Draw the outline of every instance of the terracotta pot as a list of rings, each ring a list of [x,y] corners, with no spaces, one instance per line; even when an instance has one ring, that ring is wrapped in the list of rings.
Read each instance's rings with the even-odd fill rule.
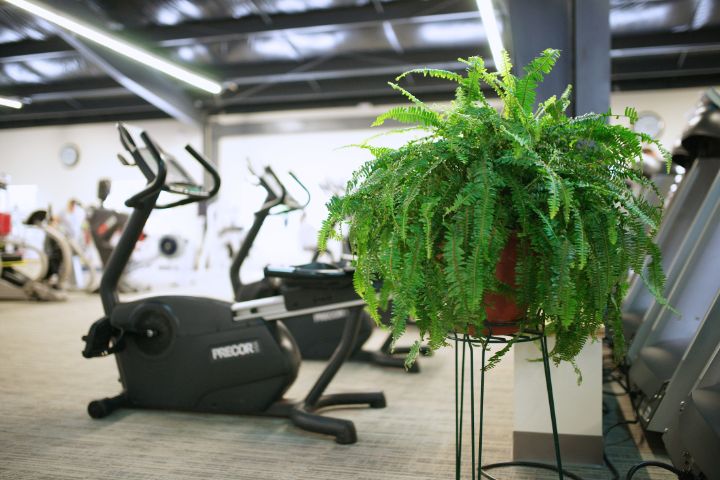
[[[519,321],[525,316],[525,309],[517,305],[513,298],[505,295],[486,293],[484,297],[485,310],[487,318],[485,323],[489,328],[483,329],[482,336],[493,335],[509,335],[519,332]],[[516,235],[512,234],[502,252],[495,273],[497,278],[505,284],[515,287],[515,270],[517,262],[518,239]],[[468,333],[474,337],[477,333],[475,327],[471,325],[468,329]]]

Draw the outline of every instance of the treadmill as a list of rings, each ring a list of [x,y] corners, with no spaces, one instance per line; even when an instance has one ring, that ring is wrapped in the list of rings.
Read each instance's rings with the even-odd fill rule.
[[[693,117],[683,135],[681,144],[673,149],[673,163],[685,168],[687,172],[664,216],[656,240],[663,256],[662,265],[664,271],[668,272],[676,258],[680,247],[694,218],[694,212],[698,211],[714,180],[720,172],[720,154],[712,153],[720,140],[720,93],[711,88],[702,98]],[[640,332],[643,319],[654,304],[654,298],[637,274],[632,282],[623,304],[623,327],[626,339],[631,340],[639,333],[641,342],[647,330]],[[657,310],[651,314],[657,315]]]
[[[716,345],[713,356],[690,392],[675,408],[674,416],[662,439],[669,456],[676,468],[692,472],[701,478],[714,479],[720,478],[720,412],[720,345]]]
[[[674,413],[676,406],[689,392],[720,340],[720,306],[718,300],[720,289],[720,201],[720,175],[716,175],[709,191],[688,229],[669,270],[666,295],[672,308],[655,303],[650,309],[628,352],[628,359],[632,362],[629,372],[630,385],[637,393],[639,417],[646,430],[661,432],[666,428]],[[703,142],[696,162],[703,162],[706,155],[720,153],[705,147],[712,142]],[[720,126],[720,109],[716,109],[718,124]]]

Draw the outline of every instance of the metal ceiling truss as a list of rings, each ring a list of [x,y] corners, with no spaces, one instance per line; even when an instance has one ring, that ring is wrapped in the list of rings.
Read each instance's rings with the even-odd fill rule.
[[[97,49],[71,48],[73,41],[50,35],[44,40],[27,40],[11,43],[0,43],[0,83],[6,66],[21,65],[32,75],[41,76],[41,71],[32,72],[28,61],[79,58],[78,49],[103,69],[82,68],[71,78],[45,83],[17,83],[0,86],[0,95],[16,96],[31,101],[22,111],[0,112],[0,128],[59,123],[70,123],[166,116],[158,107],[173,115],[197,122],[206,114],[345,105],[361,102],[387,103],[401,100],[385,83],[404,71],[424,65],[458,71],[464,67],[456,58],[478,54],[489,57],[487,47],[475,39],[483,36],[475,0],[371,0],[360,6],[347,6],[280,14],[267,13],[265,0],[255,0],[254,14],[237,19],[197,20],[171,25],[129,26],[118,33],[165,56],[183,47],[212,48],[207,57],[192,66],[224,81],[226,91],[218,97],[199,96],[168,80],[138,72],[141,68],[123,65],[119,69],[123,75],[106,75],[118,61]],[[612,38],[610,55],[612,59],[612,88],[624,90],[694,86],[720,83],[720,26],[692,30],[629,34],[626,28]],[[345,32],[354,29],[364,35],[374,32],[373,49],[350,51],[332,48],[309,55],[294,44],[291,35],[299,33]],[[283,38],[294,52],[291,58],[270,60],[245,58],[236,51],[251,39],[266,34]],[[453,89],[452,84],[415,76],[407,79],[413,90],[429,100],[449,99]],[[450,42],[429,45],[412,36],[413,28],[427,25],[447,28]],[[453,25],[471,25],[476,21],[479,34],[471,40],[456,37]],[[144,96],[150,103],[136,97],[142,88],[156,93]]]
[[[251,34],[297,30],[318,32],[370,25],[386,22],[413,22],[473,19],[479,17],[473,0],[397,0],[384,6],[381,12],[371,5],[359,7],[311,11],[302,14],[249,17],[240,20],[234,19],[203,21],[166,26],[152,25],[136,29],[128,28],[117,34],[121,37],[160,47],[175,47],[211,43],[218,43],[240,39]],[[74,54],[73,49],[60,38],[54,37],[43,41],[28,40],[4,45],[0,51],[0,62],[24,60],[31,58],[55,58]]]

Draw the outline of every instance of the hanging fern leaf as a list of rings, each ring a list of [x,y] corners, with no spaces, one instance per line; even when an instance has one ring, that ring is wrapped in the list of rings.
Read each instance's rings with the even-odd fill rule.
[[[372,126],[379,126],[383,125],[385,121],[389,119],[408,124],[419,124],[426,127],[438,127],[441,123],[441,118],[437,113],[425,108],[414,106],[402,106],[400,107],[395,107],[377,117]]]
[[[545,75],[551,72],[560,55],[559,50],[551,49],[546,49],[541,55],[530,62],[524,69],[526,75],[517,81],[514,93],[518,103],[525,113],[532,114],[536,96],[535,92],[539,83],[541,83]]]
[[[418,69],[415,69],[405,72],[397,77],[396,76],[396,81],[399,81],[409,75],[414,74],[420,74],[426,77],[448,80],[457,83],[461,83],[464,78],[462,75],[447,70],[426,68],[422,68]]]
[[[422,340],[433,350],[445,345],[449,331],[483,331],[488,295],[510,295],[527,314],[520,324],[524,331],[546,329],[557,337],[551,355],[555,362],[567,361],[577,369],[574,358],[605,322],[614,332],[616,349],[623,349],[620,309],[628,270],[635,270],[662,305],[664,277],[659,249],[652,240],[661,219],[661,209],[632,194],[624,182],[633,181],[650,191],[655,187],[638,170],[644,143],[657,143],[647,136],[610,122],[623,118],[633,124],[638,113],[630,107],[621,116],[610,112],[592,113],[573,118],[565,114],[572,100],[572,87],[536,106],[537,88],[558,60],[557,50],[546,50],[524,68],[523,77],[514,76],[509,63],[498,72],[489,72],[480,56],[463,59],[465,75],[439,69],[416,69],[399,76],[398,81],[413,73],[456,83],[455,100],[447,110],[435,111],[399,84],[389,84],[411,102],[380,115],[374,125],[392,120],[426,130],[427,135],[394,148],[360,145],[374,156],[352,175],[343,198],[333,198],[328,204],[329,214],[320,231],[319,245],[338,235],[338,223],[349,223],[353,252],[357,255],[354,286],[366,301],[370,312],[378,321],[378,309],[392,299],[391,328],[394,341],[405,335],[408,316],[415,317]],[[496,266],[511,238],[518,250],[514,286],[496,278]],[[490,106],[483,95],[483,87],[495,91],[501,102],[501,112]],[[489,366],[495,365],[509,349],[509,345],[489,358]],[[420,341],[415,341],[406,362],[410,365],[419,352]],[[379,295],[373,287],[379,279],[383,283]]]

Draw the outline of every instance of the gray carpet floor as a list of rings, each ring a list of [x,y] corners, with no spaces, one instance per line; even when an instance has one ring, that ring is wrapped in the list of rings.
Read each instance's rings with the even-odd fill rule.
[[[85,412],[88,401],[120,392],[114,358],[85,360],[81,355],[82,338],[91,322],[102,314],[99,297],[73,293],[68,302],[60,303],[0,302],[0,479],[113,479],[136,480],[163,479],[248,479],[303,480],[342,479],[454,479],[453,355],[449,349],[431,358],[421,359],[422,374],[416,375],[355,363],[345,364],[328,391],[385,390],[389,406],[380,410],[358,408],[334,410],[328,414],[354,421],[360,438],[356,445],[338,445],[326,437],[301,431],[282,419],[150,411],[121,411],[103,420],[91,420]],[[484,462],[504,462],[512,458],[512,361],[508,358],[488,376]],[[638,460],[661,458],[642,442],[638,448],[629,436],[642,437],[633,425],[630,431],[619,427],[610,434],[608,453],[622,475]],[[318,362],[306,362],[288,396],[299,397],[306,392],[324,366]],[[517,468],[492,471],[496,479],[533,479],[558,478],[553,473]],[[631,415],[624,397],[607,397],[607,423]],[[585,479],[612,479],[605,467],[566,466]],[[675,478],[659,470],[635,476],[641,478]]]

